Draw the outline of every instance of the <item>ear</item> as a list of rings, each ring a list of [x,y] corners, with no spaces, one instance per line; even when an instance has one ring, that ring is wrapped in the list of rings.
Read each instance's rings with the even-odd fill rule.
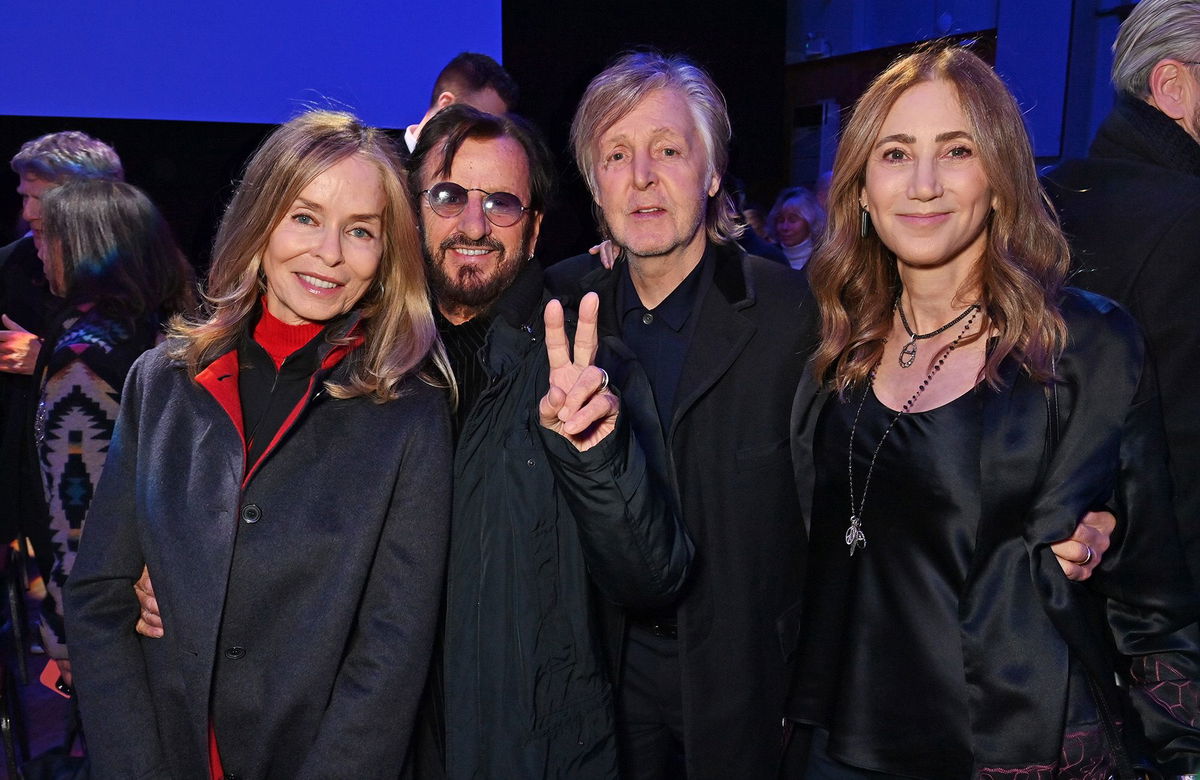
[[[436,113],[442,109],[458,101],[457,100],[456,96],[452,93],[448,91],[442,91],[438,96],[432,108],[432,113]]]
[[[1197,88],[1196,82],[1187,71],[1187,65],[1175,59],[1162,59],[1152,68],[1148,80],[1150,95],[1147,101],[1167,116],[1180,124],[1188,118],[1189,106],[1193,104],[1190,99]]]
[[[860,196],[859,198],[860,208],[865,211],[869,211],[868,204],[867,196],[865,186],[860,189]]]
[[[715,197],[720,190],[722,179],[723,178],[719,175],[715,173],[710,176],[710,181],[707,193],[710,198]]]

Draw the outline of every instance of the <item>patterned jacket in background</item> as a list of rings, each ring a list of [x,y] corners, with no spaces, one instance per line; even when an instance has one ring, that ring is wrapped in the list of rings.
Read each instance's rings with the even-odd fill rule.
[[[85,304],[65,312],[59,327],[53,330],[53,349],[44,354],[37,373],[41,379],[35,431],[37,455],[45,498],[54,562],[42,608],[42,636],[48,655],[59,660],[67,657],[62,608],[62,590],[73,564],[84,520],[105,459],[119,409],[121,389],[129,369],[139,355],[154,345],[159,329],[157,322],[134,323],[109,317]]]

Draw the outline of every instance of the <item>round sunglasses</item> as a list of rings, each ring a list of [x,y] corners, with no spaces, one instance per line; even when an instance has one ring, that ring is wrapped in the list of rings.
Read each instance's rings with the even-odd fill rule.
[[[467,206],[469,192],[481,192],[484,197],[482,205],[485,217],[496,227],[508,227],[517,223],[528,209],[517,196],[507,192],[488,192],[479,188],[465,188],[453,182],[441,182],[421,192],[433,212],[441,217],[450,218],[460,215]]]

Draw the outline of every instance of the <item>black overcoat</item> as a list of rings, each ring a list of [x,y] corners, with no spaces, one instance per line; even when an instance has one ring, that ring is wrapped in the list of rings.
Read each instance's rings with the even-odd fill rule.
[[[782,736],[781,719],[790,670],[778,642],[775,621],[800,590],[805,539],[792,473],[788,439],[790,403],[815,335],[815,312],[804,275],[771,261],[745,254],[737,245],[711,245],[716,263],[712,284],[692,316],[699,316],[680,376],[673,419],[665,435],[655,418],[639,438],[663,443],[660,449],[646,445],[649,455],[664,459],[696,551],[687,587],[677,605],[687,771],[690,780],[769,777],[775,770]],[[573,301],[590,289],[600,293],[602,346],[598,361],[612,373],[641,373],[640,366],[620,337],[613,272],[604,270],[596,259],[585,254],[551,267],[547,273],[549,291]]]
[[[1144,328],[1148,347],[1156,365],[1176,499],[1177,518],[1194,580],[1200,580],[1200,467],[1200,340],[1196,317],[1200,309],[1200,145],[1166,116],[1143,102],[1123,97],[1105,121],[1086,159],[1067,161],[1047,175],[1045,183],[1071,244],[1076,272],[1071,284],[1110,297],[1125,306]]]
[[[125,385],[121,414],[66,591],[67,633],[95,777],[208,778],[209,722],[215,727],[226,777],[257,778],[396,777],[400,771],[432,648],[448,535],[450,459],[449,422],[442,390],[408,379],[401,398],[381,405],[368,398],[336,399],[316,380],[299,414],[247,479],[237,412],[209,391],[237,381],[235,352],[218,359],[194,382],[162,345],[139,358]],[[139,608],[132,588],[145,564],[151,572],[166,634],[150,640],[133,631]]]

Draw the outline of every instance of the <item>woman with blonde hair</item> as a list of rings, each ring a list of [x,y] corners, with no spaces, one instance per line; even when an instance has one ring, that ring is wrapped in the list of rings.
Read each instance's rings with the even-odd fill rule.
[[[808,262],[825,225],[825,214],[816,197],[811,191],[803,187],[789,187],[780,192],[767,218],[771,236],[778,244],[793,269],[802,270]]]
[[[448,414],[432,356],[439,353],[412,210],[386,137],[347,114],[312,111],[276,129],[251,159],[217,234],[203,317],[177,320],[171,339],[139,360],[130,374],[114,439],[67,592],[67,626],[92,765],[99,776],[394,777],[405,753],[432,646],[445,554],[450,472]],[[165,637],[153,641],[133,633],[138,607],[132,587],[146,565],[153,579]]]
[[[787,761],[797,776],[832,778],[1092,777],[1133,776],[1140,724],[1156,758],[1180,769],[1194,767],[1200,747],[1194,683],[1200,666],[1195,623],[1200,607],[1177,543],[1152,371],[1136,324],[1113,303],[1066,287],[1068,248],[1040,189],[1019,108],[988,65],[965,49],[934,45],[898,60],[870,85],[845,130],[834,171],[825,239],[809,267],[823,338],[798,391],[793,420],[794,463],[811,541],[804,600],[784,637],[798,668],[788,712],[800,730],[792,747],[812,743],[807,758],[790,749]],[[1112,548],[1087,584],[1065,578],[1050,547],[1068,536],[1081,514],[1107,508],[1119,519]],[[1083,542],[1067,542],[1086,565],[1096,552]],[[1114,669],[1130,684],[1128,695],[1114,684]]]

